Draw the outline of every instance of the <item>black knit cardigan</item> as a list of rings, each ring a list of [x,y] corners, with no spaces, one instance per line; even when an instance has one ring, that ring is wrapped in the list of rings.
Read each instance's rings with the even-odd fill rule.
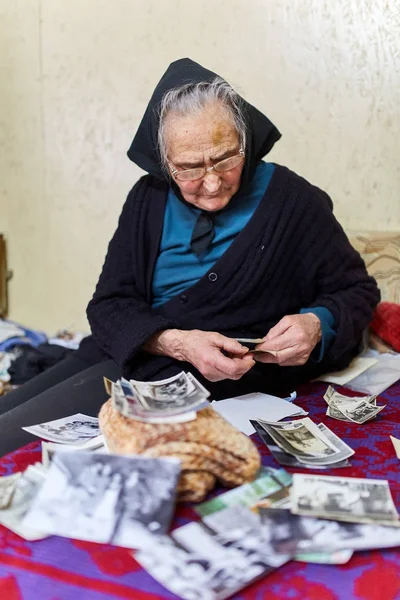
[[[168,188],[167,184],[149,175],[142,177],[131,191],[123,208],[117,229],[111,241],[100,278],[87,310],[94,341],[105,357],[111,357],[120,364],[123,374],[138,379],[155,379],[171,375],[184,368],[199,376],[194,367],[167,357],[154,356],[140,349],[144,342],[156,332],[170,328],[216,331],[234,337],[256,337],[265,335],[283,316],[298,313],[301,308],[323,306],[333,313],[337,331],[336,339],[320,364],[315,364],[310,360],[304,367],[282,367],[258,364],[239,382],[206,383],[216,397],[254,390],[275,392],[281,388],[291,388],[301,381],[326,371],[345,367],[357,352],[363,332],[371,319],[374,308],[379,300],[379,292],[375,280],[368,275],[361,257],[352,247],[332,212],[332,203],[327,194],[283,166],[276,166],[268,189],[251,219],[224,254],[197,283],[156,309],[152,309],[152,278],[161,238]]]

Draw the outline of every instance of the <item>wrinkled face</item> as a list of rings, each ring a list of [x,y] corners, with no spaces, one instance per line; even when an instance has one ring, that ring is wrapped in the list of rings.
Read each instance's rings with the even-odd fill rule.
[[[179,171],[199,167],[212,167],[218,162],[235,155],[239,154],[240,143],[237,131],[225,109],[219,104],[212,104],[204,108],[200,114],[191,116],[167,115],[165,126],[169,166]],[[196,207],[208,211],[218,211],[227,206],[232,197],[239,189],[244,162],[238,166],[226,172],[211,171],[206,173],[201,179],[190,181],[183,181],[175,180],[185,200]]]

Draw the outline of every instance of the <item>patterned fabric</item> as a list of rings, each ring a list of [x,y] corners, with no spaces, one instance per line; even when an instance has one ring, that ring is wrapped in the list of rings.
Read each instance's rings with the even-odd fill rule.
[[[396,352],[400,352],[400,304],[388,302],[381,302],[376,309],[374,314],[374,318],[370,325],[371,330],[385,342],[389,344]]]
[[[400,304],[400,232],[370,232],[349,232],[349,239],[354,248],[359,251],[366,265],[369,274],[375,278],[381,291],[381,297],[382,301],[394,302]]]
[[[177,597],[166,590],[141,569],[127,549],[55,537],[32,543],[26,542],[0,526],[0,598],[6,600],[99,600],[111,599],[148,600],[152,599],[171,600]],[[341,566],[315,565],[291,562],[233,597],[238,600],[400,600],[400,554],[398,549],[356,553],[348,564]],[[400,510],[400,466],[388,435],[400,438],[400,381],[380,396],[380,400],[387,403],[386,409],[373,421],[362,426],[350,423],[335,421],[325,416],[325,404],[322,398],[327,386],[321,383],[304,386],[299,390],[300,404],[310,412],[310,416],[317,422],[324,422],[357,451],[349,468],[323,472],[330,474],[388,479],[395,502]],[[0,471],[3,476],[19,470],[40,459],[40,443],[34,443],[0,460]],[[178,508],[175,527],[197,518],[191,505],[186,504]],[[278,466],[256,435],[254,440],[263,456],[263,464]]]
[[[238,486],[253,480],[260,467],[260,458],[259,453],[250,439],[231,425],[210,407],[206,407],[198,412],[195,420],[183,423],[167,424],[154,424],[137,421],[124,417],[115,410],[110,399],[102,406],[99,416],[100,428],[111,452],[122,454],[141,454],[147,457],[155,458],[165,456],[174,456],[181,460],[182,472],[178,486],[178,501],[202,501],[207,493],[212,490],[217,480],[228,487]]]

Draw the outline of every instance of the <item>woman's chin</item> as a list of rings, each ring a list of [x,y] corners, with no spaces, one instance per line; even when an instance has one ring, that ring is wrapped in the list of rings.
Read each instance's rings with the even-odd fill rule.
[[[219,196],[203,196],[198,198],[196,203],[197,207],[203,210],[212,212],[213,211],[217,211],[221,210],[227,206],[232,196],[223,195],[223,196],[217,195]]]

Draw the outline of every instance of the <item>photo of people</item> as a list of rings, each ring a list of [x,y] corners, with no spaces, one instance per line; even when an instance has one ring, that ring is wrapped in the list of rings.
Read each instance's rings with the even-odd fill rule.
[[[98,418],[78,413],[64,418],[23,428],[26,431],[46,440],[67,444],[75,444],[82,443],[90,439],[98,436],[100,432],[98,422]]]
[[[130,457],[102,454],[68,452],[56,453],[51,463],[46,481],[35,500],[25,520],[27,526],[34,526],[52,534],[133,548],[137,548],[142,545],[148,533],[162,534],[166,532],[169,526],[174,507],[176,487],[180,471],[180,462],[176,459]]]
[[[387,481],[381,480],[365,480],[354,478],[345,478],[325,476],[295,474],[293,478],[293,492],[292,496],[294,512],[300,514],[347,520],[357,522],[382,522],[398,521],[398,516]]]

